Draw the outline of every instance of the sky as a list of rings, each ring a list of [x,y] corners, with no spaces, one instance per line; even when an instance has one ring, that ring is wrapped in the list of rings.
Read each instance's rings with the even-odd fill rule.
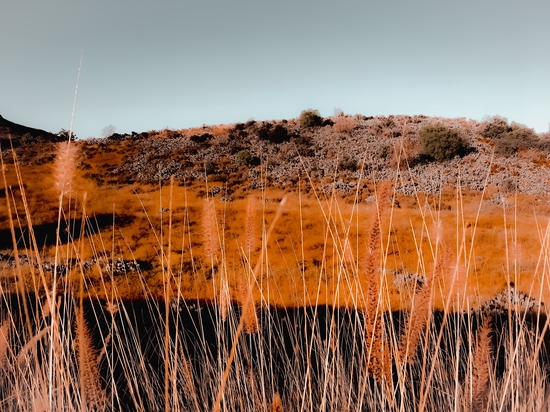
[[[71,127],[78,138],[99,137],[110,124],[120,133],[183,128],[261,120],[297,118],[302,110],[312,108],[329,117],[339,108],[347,114],[379,115],[404,114],[480,119],[497,114],[545,133],[550,128],[550,2],[539,0],[270,0],[2,0],[0,7],[0,115],[14,122],[54,132]]]

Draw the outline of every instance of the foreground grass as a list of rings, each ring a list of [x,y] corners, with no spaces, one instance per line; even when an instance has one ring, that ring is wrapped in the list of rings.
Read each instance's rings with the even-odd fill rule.
[[[22,205],[17,202],[4,176],[10,232],[14,239],[23,221],[31,233],[24,251],[13,248],[12,280],[0,291],[4,306],[0,331],[0,401],[3,410],[362,410],[546,410],[546,369],[540,362],[549,321],[540,305],[528,317],[521,303],[508,301],[504,309],[506,327],[495,327],[492,312],[463,312],[472,307],[479,308],[488,289],[514,286],[543,302],[547,293],[547,230],[541,222],[533,230],[510,209],[501,207],[502,218],[482,217],[480,207],[470,210],[459,189],[431,200],[417,196],[408,208],[397,209],[391,181],[376,185],[373,201],[363,208],[356,199],[346,204],[334,196],[320,197],[254,195],[233,206],[247,212],[235,214],[227,204],[196,198],[173,183],[160,191],[158,204],[139,196],[149,240],[154,238],[155,269],[149,274],[136,267],[122,277],[117,267],[121,250],[135,260],[141,256],[140,236],[116,230],[116,218],[111,232],[95,230],[85,196],[75,198],[65,188],[63,172],[58,183],[58,221],[55,242],[48,251],[42,250],[32,235],[32,218],[21,175],[13,162]],[[133,293],[145,300],[147,320],[124,304]],[[299,320],[288,309],[286,317],[267,308],[274,307],[308,307]],[[87,230],[61,232],[62,222],[78,220]],[[489,258],[499,250],[500,272],[487,274]],[[42,260],[53,255],[51,270],[46,270]],[[196,305],[206,297],[214,306]],[[22,251],[31,263],[20,263]],[[325,304],[344,309],[327,311]],[[404,309],[399,316],[389,309]],[[441,207],[452,201],[451,211]],[[200,315],[190,316],[198,307]]]

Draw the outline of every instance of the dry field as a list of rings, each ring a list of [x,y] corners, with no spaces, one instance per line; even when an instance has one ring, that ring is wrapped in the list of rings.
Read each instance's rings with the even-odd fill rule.
[[[1,249],[5,251],[0,270],[3,289],[14,291],[14,265],[7,207],[10,202],[27,289],[40,288],[35,279],[39,259],[50,288],[56,261],[67,285],[81,277],[78,261],[84,262],[86,285],[92,296],[105,297],[114,289],[126,299],[142,298],[150,294],[162,299],[170,272],[171,286],[186,298],[214,300],[219,276],[227,282],[231,299],[238,301],[242,283],[253,282],[255,303],[291,307],[318,304],[341,306],[354,305],[365,289],[364,267],[369,254],[372,225],[381,209],[379,272],[386,308],[408,308],[416,287],[432,276],[439,263],[434,305],[442,309],[443,299],[451,293],[459,308],[478,307],[511,287],[538,302],[548,303],[550,292],[546,279],[547,224],[550,213],[550,197],[542,193],[529,193],[530,184],[517,192],[487,182],[507,168],[511,177],[526,168],[547,171],[543,153],[530,150],[518,152],[516,164],[503,166],[510,158],[483,165],[484,144],[477,151],[477,166],[471,167],[472,159],[465,158],[464,164],[443,164],[444,168],[480,169],[481,191],[448,183],[443,176],[431,194],[416,189],[406,195],[407,181],[422,182],[429,178],[416,175],[406,162],[414,149],[413,140],[404,140],[411,125],[400,126],[398,116],[368,126],[386,140],[395,134],[394,153],[401,142],[401,161],[387,159],[382,175],[367,172],[368,162],[359,163],[357,172],[336,171],[322,178],[298,156],[303,170],[288,181],[271,177],[279,170],[249,164],[231,168],[235,155],[208,157],[211,150],[222,152],[229,139],[242,140],[244,126],[225,126],[149,133],[147,141],[126,138],[72,143],[70,151],[50,143],[36,143],[17,149],[17,169],[10,151],[5,151],[6,186],[0,206]],[[185,176],[176,179],[139,177],[123,167],[140,156],[141,147],[150,143],[151,157],[163,159],[164,165],[176,158],[190,170],[199,172],[208,158],[216,170],[204,173],[204,180]],[[344,117],[335,119],[331,134],[351,133],[359,119]],[[301,138],[320,150],[323,133],[302,132]],[[28,234],[29,220],[33,226],[40,257],[36,257]],[[390,187],[379,204],[375,195],[380,184]],[[273,143],[263,150],[274,152],[273,158],[285,149]],[[480,126],[458,122],[463,129],[474,133]],[[269,239],[265,235],[277,214]],[[82,235],[82,218],[85,213],[86,229]],[[56,242],[58,218],[62,227]],[[367,139],[365,130],[355,140]],[[203,135],[216,142],[205,144]],[[394,173],[398,162],[404,170]],[[380,150],[372,142],[369,150]],[[154,163],[150,158],[141,168]]]
[[[329,131],[302,131],[294,120],[284,123],[289,130],[264,125],[221,126],[188,131],[149,132],[146,136],[115,136],[105,140],[51,144],[43,141],[2,151],[2,185],[0,199],[0,410],[59,410],[306,411],[377,410],[402,411],[548,411],[549,318],[548,245],[550,198],[546,193],[548,166],[542,147],[521,148],[514,156],[494,158],[491,143],[479,136],[476,122],[451,121],[472,139],[475,151],[437,166],[418,158],[418,147],[401,118],[343,118],[322,127]],[[341,152],[341,147],[368,144],[368,150]],[[260,139],[243,147],[247,133],[257,133]],[[430,120],[420,116],[413,125]]]

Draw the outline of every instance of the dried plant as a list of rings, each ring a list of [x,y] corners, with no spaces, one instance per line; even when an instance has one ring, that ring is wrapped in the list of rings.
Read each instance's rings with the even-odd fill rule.
[[[72,141],[66,141],[58,144],[55,155],[53,177],[54,175],[54,186],[60,195],[61,197],[72,191],[73,180],[75,176],[79,150]]]
[[[0,370],[5,367],[8,359],[8,355],[10,348],[9,339],[9,335],[11,324],[10,320],[6,318],[0,327]]]
[[[492,317],[489,315],[484,316],[482,325],[478,331],[475,348],[473,355],[472,388],[471,404],[469,409],[471,412],[484,411],[486,406],[489,387],[490,365],[491,347]]]
[[[339,116],[334,120],[333,130],[338,133],[347,133],[353,130],[355,127],[356,122],[354,118],[350,116]]]
[[[84,317],[82,309],[78,309],[74,327],[76,335],[75,343],[77,348],[80,383],[80,394],[83,404],[92,409],[101,409],[105,406],[106,398],[105,393],[100,382],[99,368],[97,363],[98,355],[92,344],[89,327]]]
[[[450,260],[450,249],[444,244],[442,253],[435,266],[433,271],[419,291],[414,297],[412,307],[406,318],[405,327],[399,342],[399,355],[402,362],[415,363],[416,354],[418,345],[425,327],[428,323],[432,310],[432,302],[434,293],[434,289],[439,279],[444,278],[448,271],[448,267]]]
[[[366,306],[364,311],[366,332],[367,366],[368,373],[378,379],[390,379],[391,373],[391,357],[387,342],[383,336],[384,332],[382,314],[379,271],[381,258],[381,246],[382,242],[381,235],[381,223],[388,206],[392,187],[391,182],[382,182],[379,186],[377,197],[376,208],[369,233],[364,269],[367,290],[365,298]]]
[[[206,255],[212,257],[218,254],[220,250],[220,244],[218,236],[217,219],[217,215],[213,199],[204,199],[203,206],[202,227],[203,245]]]
[[[245,222],[244,232],[245,244],[245,252],[248,256],[252,252],[256,250],[258,241],[257,240],[257,224],[258,220],[257,207],[257,202],[254,196],[248,196],[247,203]]]
[[[251,334],[256,333],[260,330],[256,307],[252,293],[252,285],[244,276],[240,278],[239,287],[239,292],[241,311],[241,315],[243,319],[244,323],[244,328],[247,334]]]

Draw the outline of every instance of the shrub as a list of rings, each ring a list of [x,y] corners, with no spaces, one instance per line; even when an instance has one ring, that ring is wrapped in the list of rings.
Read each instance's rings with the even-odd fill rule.
[[[405,170],[410,167],[413,167],[418,160],[419,152],[419,147],[417,142],[410,140],[403,140],[402,142],[397,144],[392,147],[388,147],[385,159],[388,167],[398,170]]]
[[[303,110],[300,115],[300,123],[302,126],[307,128],[320,126],[323,124],[323,120],[318,110],[309,109],[307,110]]]
[[[252,161],[252,156],[248,150],[241,150],[235,154],[235,162],[236,166],[240,167],[241,166],[248,166]]]
[[[519,150],[523,149],[536,148],[544,149],[540,143],[538,137],[533,129],[521,124],[513,122],[509,125],[506,119],[498,116],[494,116],[481,133],[482,136],[495,142],[495,153],[502,156],[510,156],[514,154]]]
[[[519,150],[533,148],[537,147],[539,140],[534,130],[520,124],[512,123],[509,131],[500,135],[495,143],[495,153],[504,156],[510,156],[514,154]]]
[[[280,143],[291,140],[290,139],[290,137],[286,128],[281,125],[277,125],[273,128],[272,128],[269,134],[269,139],[267,139],[273,143]]]
[[[485,127],[481,133],[482,137],[489,139],[497,139],[501,137],[505,133],[509,132],[510,128],[506,119],[498,116],[494,116],[491,120]]]
[[[356,171],[358,167],[357,162],[356,160],[345,157],[339,163],[339,169],[341,170],[345,170],[349,171],[354,172]]]
[[[315,149],[314,149],[312,140],[309,137],[305,136],[300,136],[294,140],[295,145],[297,151],[300,156],[305,157],[313,156],[315,153]]]
[[[423,154],[428,156],[439,162],[450,160],[456,156],[461,156],[467,153],[468,148],[468,144],[457,131],[450,129],[439,124],[427,126],[420,130],[419,134],[419,138],[421,146],[421,150]]]
[[[212,139],[214,137],[210,134],[207,133],[200,135],[192,135],[190,138],[191,141],[195,143],[204,143]]]
[[[345,116],[340,116],[336,118],[336,119],[333,126],[333,130],[338,133],[344,133],[352,131],[355,127],[355,119],[351,117]]]
[[[286,128],[281,125],[276,125],[274,128],[271,123],[264,123],[258,130],[258,135],[261,140],[266,140],[272,143],[279,144],[290,140],[290,137]]]

